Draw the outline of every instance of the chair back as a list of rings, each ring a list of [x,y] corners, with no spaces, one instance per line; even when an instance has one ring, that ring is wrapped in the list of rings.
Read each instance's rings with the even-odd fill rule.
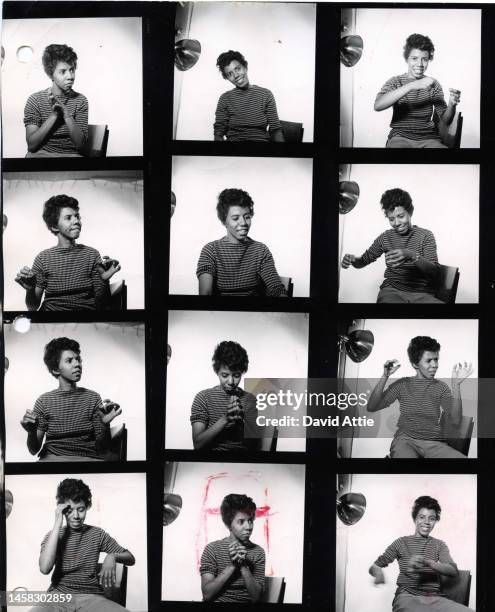
[[[437,126],[438,132],[443,144],[449,148],[460,148],[461,134],[462,136],[463,118],[461,112],[456,112],[452,121],[448,126],[439,119],[434,112],[434,120]]]
[[[83,155],[90,157],[106,157],[109,134],[108,126],[105,124],[88,124],[88,137],[83,150]]]
[[[110,291],[106,306],[107,310],[127,310],[127,286],[125,280],[121,280],[114,283],[111,283],[109,287]]]
[[[440,265],[435,287],[435,297],[448,304],[454,304],[456,297],[460,275],[459,268],[450,266]]]
[[[288,296],[289,297],[293,297],[293,294],[294,286],[292,282],[292,278],[290,277],[282,277],[281,275],[280,279],[282,284],[283,284]]]
[[[124,423],[110,428],[110,435],[111,439],[109,447],[102,457],[105,461],[126,461],[127,457],[127,429]]]
[[[443,412],[441,421],[443,433],[443,437],[448,445],[466,456],[468,456],[471,439],[474,426],[474,420],[472,417],[464,415],[462,416],[460,424],[456,426],[446,416]]]
[[[457,577],[440,576],[442,591],[447,598],[455,602],[465,606],[469,606],[469,601],[471,581],[471,572],[468,570],[459,570]]]
[[[304,130],[302,123],[285,121],[280,121],[285,142],[288,143],[298,143],[302,142],[303,138]]]
[[[126,603],[127,577],[127,573],[128,569],[127,566],[120,563],[116,563],[116,581],[114,585],[110,587],[103,587],[104,591],[104,596],[108,599],[120,605],[125,607]],[[96,570],[97,577],[100,572],[103,564],[98,562]]]
[[[285,589],[286,585],[284,577],[265,576],[265,588],[261,596],[260,601],[266,603],[283,603],[285,593]]]

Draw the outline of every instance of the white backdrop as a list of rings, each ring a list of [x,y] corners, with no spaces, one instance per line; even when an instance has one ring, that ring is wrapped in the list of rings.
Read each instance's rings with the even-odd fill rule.
[[[82,479],[90,488],[92,493],[92,506],[87,512],[86,524],[96,526],[105,530],[122,546],[130,551],[136,559],[135,565],[128,568],[127,599],[126,606],[129,610],[138,612],[147,609],[147,530],[146,507],[146,475],[139,473],[112,473],[108,474],[58,474],[10,475],[6,477],[6,486],[13,494],[14,502],[12,512],[6,523],[7,537],[7,582],[9,591],[21,585],[32,591],[46,591],[50,583],[50,576],[41,574],[38,563],[41,541],[53,527],[56,504],[55,498],[58,484],[66,478]],[[29,610],[32,606],[9,608],[20,612]],[[106,557],[103,552],[100,562]]]
[[[339,215],[340,233],[340,243],[339,247],[340,261],[346,252],[360,257],[379,235],[391,227],[381,208],[380,201],[382,195],[386,190],[398,187],[408,192],[412,199],[414,207],[412,223],[433,232],[437,245],[438,259],[441,264],[458,267],[460,274],[456,303],[478,303],[479,269],[479,165],[416,165],[404,164],[374,165],[352,164],[350,174],[350,180],[358,183],[361,191],[359,200],[355,208],[346,215]],[[375,262],[361,269],[350,268],[346,270],[340,268],[339,302],[375,302],[384,277],[385,261],[383,256]]]
[[[444,380],[450,386],[452,368],[455,363],[467,361],[473,364],[473,372],[469,381],[465,381],[461,387],[461,395],[465,398],[475,392],[473,381],[478,377],[478,321],[463,319],[397,319],[392,321],[384,319],[366,319],[363,324],[365,329],[372,331],[374,338],[373,350],[367,359],[346,372],[346,377],[372,380],[376,383],[383,373],[383,364],[389,359],[398,359],[401,365],[397,372],[389,378],[389,384],[402,377],[415,375],[416,371],[409,362],[407,348],[411,339],[416,336],[430,336],[441,344],[439,364],[436,378]],[[395,401],[391,406],[373,414],[362,412],[368,416],[372,416],[379,427],[378,434],[380,438],[353,438],[352,458],[372,457],[383,458],[389,453],[391,440],[397,429],[397,423],[399,416],[399,404]],[[477,457],[477,416],[472,402],[463,401],[463,413],[475,419],[473,435],[468,457]]]
[[[224,340],[234,340],[247,350],[250,366],[246,375],[250,378],[307,378],[309,315],[302,313],[277,313],[214,311],[170,311],[168,323],[168,342],[172,348],[172,357],[167,368],[166,433],[166,448],[193,449],[190,419],[191,405],[198,391],[219,385],[218,378],[212,367],[212,356],[217,345]],[[289,451],[305,451],[305,439],[285,439],[279,438],[276,450]]]
[[[24,105],[30,95],[51,86],[51,81],[44,71],[42,63],[43,50],[50,44],[66,44],[74,49],[78,59],[74,90],[85,95],[89,102],[89,124],[107,124],[109,129],[107,156],[141,156],[142,151],[142,34],[141,18],[111,18],[50,19],[5,19],[2,24],[2,44],[6,52],[2,72],[3,157],[25,157],[27,150],[23,120]],[[22,64],[15,55],[20,46],[30,46],[34,53],[31,61]]]
[[[175,601],[202,601],[201,580],[198,565],[203,549],[208,542],[226,537],[230,534],[216,511],[225,495],[232,493],[245,494],[251,497],[259,509],[265,508],[267,518],[259,517],[255,520],[251,540],[265,549],[266,559],[265,576],[284,576],[286,581],[285,603],[302,603],[302,576],[304,533],[305,468],[301,465],[290,465],[223,463],[181,463],[179,465],[173,492],[182,496],[183,506],[180,514],[174,523],[163,529],[162,590],[162,600]]]
[[[227,188],[243,189],[249,193],[254,203],[254,215],[249,236],[255,240],[265,243],[272,253],[279,275],[292,277],[294,285],[294,297],[309,297],[311,234],[312,180],[312,159],[268,158],[184,157],[173,157],[172,187],[177,199],[177,205],[171,221],[169,293],[198,295],[198,284],[196,269],[201,249],[207,242],[222,238],[227,232],[217,217],[216,208],[219,193]]]
[[[39,173],[5,173],[3,179],[4,212],[8,218],[8,225],[3,235],[4,275],[4,297],[6,310],[25,310],[25,290],[13,280],[23,266],[32,266],[35,257],[41,250],[57,245],[57,237],[50,232],[42,218],[44,202],[54,195],[64,194],[76,198],[79,203],[82,226],[79,242],[97,249],[102,256],[107,255],[118,260],[123,269],[111,278],[111,283],[124,279],[128,288],[127,309],[144,309],[144,248],[143,225],[143,185],[140,172],[44,172]]]
[[[217,56],[230,49],[241,52],[248,62],[249,78],[251,84],[268,88],[275,96],[279,119],[303,123],[305,142],[313,142],[316,5],[299,3],[195,2],[193,10],[189,38],[200,40],[202,50],[198,63],[191,69],[183,73],[175,70],[175,87],[182,78],[182,91],[178,108],[173,109],[178,121],[176,138],[180,140],[213,140],[213,127],[217,102],[220,95],[233,87],[222,77],[216,65]]]
[[[337,540],[348,538],[347,561],[337,558],[337,565],[345,564],[345,607],[336,612],[371,612],[391,610],[399,564],[395,562],[384,569],[386,581],[385,585],[375,586],[368,570],[371,565],[397,537],[414,534],[414,524],[410,514],[415,499],[423,495],[428,495],[438,500],[442,510],[440,519],[432,533],[432,537],[445,541],[453,559],[459,569],[471,571],[472,578],[469,607],[475,610],[476,594],[476,556],[477,484],[475,475],[441,474],[400,474],[396,475],[354,474],[352,478],[352,491],[364,494],[367,501],[365,514],[359,522],[352,526],[345,526],[337,517]]]
[[[354,68],[341,67],[341,71],[354,70],[353,121],[354,147],[385,147],[393,109],[377,112],[373,108],[376,96],[387,79],[407,72],[407,66],[403,56],[403,47],[408,36],[414,32],[429,36],[435,47],[434,59],[430,62],[426,75],[435,78],[440,82],[447,100],[449,87],[461,90],[461,102],[457,108],[463,114],[464,120],[461,143],[461,148],[480,147],[480,81],[481,59],[481,11],[469,9],[393,9],[357,9],[356,24],[356,33],[362,37],[364,42],[363,55]],[[462,26],[462,44],[460,48],[458,35]]]
[[[6,461],[38,461],[37,457],[30,454],[26,446],[27,434],[19,423],[27,409],[32,409],[36,400],[42,393],[58,388],[58,381],[48,371],[43,361],[44,347],[53,338],[66,336],[79,342],[83,361],[83,373],[79,386],[96,391],[104,399],[111,399],[121,406],[123,413],[112,421],[111,426],[125,423],[128,430],[127,460],[142,460],[146,459],[145,408],[144,324],[104,323],[87,324],[83,323],[33,324],[29,332],[22,334],[15,331],[11,325],[5,325],[5,353],[11,364],[5,378],[5,424],[7,445]]]

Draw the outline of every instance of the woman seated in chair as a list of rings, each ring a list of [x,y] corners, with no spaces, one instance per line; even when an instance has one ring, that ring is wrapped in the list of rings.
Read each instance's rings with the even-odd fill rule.
[[[217,104],[214,128],[214,141],[221,141],[225,140],[234,142],[253,141],[268,142],[272,140],[276,142],[284,142],[282,127],[278,117],[275,99],[271,91],[265,88],[250,84],[248,76],[248,62],[240,52],[230,50],[221,54],[217,60],[217,66],[223,78],[232,83],[235,87],[221,95]]]
[[[206,244],[201,251],[196,273],[199,281],[199,295],[267,296],[278,297],[287,297],[287,293],[276,270],[273,257],[267,246],[248,237],[254,210],[253,201],[248,193],[240,189],[225,189],[218,195],[217,214],[227,232],[225,237]]]
[[[376,560],[368,571],[373,576],[375,585],[385,584],[385,575],[382,569],[397,559],[400,571],[397,581],[397,588],[392,605],[392,612],[474,612],[469,608],[446,598],[442,591],[440,581],[441,576],[456,578],[459,570],[451,557],[448,547],[443,541],[430,536],[431,531],[440,519],[441,509],[437,500],[429,496],[421,496],[415,500],[411,515],[415,525],[415,534],[397,538]]]
[[[440,121],[449,126],[455,116],[456,106],[460,100],[460,90],[449,89],[449,100],[446,104],[442,87],[436,79],[425,76],[429,62],[433,59],[435,48],[429,37],[418,34],[411,34],[406,41],[403,54],[408,68],[406,73],[390,78],[383,86],[375,99],[374,110],[380,111],[393,107],[393,113],[386,148],[448,148],[442,143],[436,123]]]

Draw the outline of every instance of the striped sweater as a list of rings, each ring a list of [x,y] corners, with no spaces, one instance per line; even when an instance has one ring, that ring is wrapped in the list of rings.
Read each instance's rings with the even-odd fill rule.
[[[96,439],[102,437],[106,426],[101,419],[102,400],[99,394],[91,390],[80,387],[68,390],[56,389],[43,394],[36,400],[33,411],[37,419],[37,428],[46,434],[45,442],[39,454],[40,458],[49,453],[56,455],[66,455],[99,458],[96,446]]]
[[[33,125],[39,127],[43,124],[52,112],[52,107],[49,96],[52,92],[51,88],[37,92],[29,96],[24,109],[24,126]],[[80,152],[75,145],[70,136],[68,128],[62,118],[59,118],[53,128],[49,135],[39,150],[41,150],[59,155],[68,154],[76,154]],[[85,96],[72,90],[65,96],[57,96],[56,99],[64,105],[84,135],[85,140],[88,135],[88,102]]]
[[[281,124],[279,120],[275,100],[271,90],[253,85],[245,89],[235,88],[221,95],[217,104],[214,128],[214,140],[223,140],[225,136],[228,141],[238,142],[247,141],[253,141],[270,142],[270,133],[281,129]]]
[[[55,591],[65,593],[90,593],[103,595],[103,589],[99,583],[96,570],[100,552],[109,553],[120,553],[127,550],[119,545],[109,534],[99,527],[84,524],[80,530],[74,530],[63,526],[60,531],[56,555],[55,568],[51,577],[51,583],[48,591]],[[43,552],[51,531],[44,538],[41,545],[41,551]]]
[[[210,574],[216,577],[227,567],[231,564],[229,552],[229,546],[234,540],[232,535],[221,540],[210,542],[204,549],[201,559],[200,571],[201,575],[206,574]],[[239,569],[236,569],[229,580],[215,597],[214,602],[252,603],[252,600]],[[264,589],[265,577],[265,553],[263,548],[256,544],[249,542],[247,545],[246,563],[255,581]]]
[[[407,248],[415,251],[431,263],[438,264],[436,241],[432,232],[414,225],[408,235],[402,235],[393,229],[388,230],[380,235],[360,258],[363,267],[368,265],[390,250]],[[433,294],[435,290],[431,285],[429,280],[414,262],[405,262],[396,267],[387,266],[384,277],[384,281],[380,288],[389,287],[404,291],[413,291]]]
[[[405,433],[415,439],[430,440],[442,440],[442,430],[440,422],[441,408],[448,414],[451,410],[453,398],[452,393],[448,385],[444,381],[433,379],[429,380],[415,377],[404,377],[393,382],[385,391],[380,405],[383,409],[398,399],[400,407],[400,414],[396,436],[401,433]]]
[[[41,306],[41,310],[96,310],[104,298],[108,283],[102,280],[98,266],[103,262],[97,249],[80,244],[68,248],[56,246],[42,251],[36,256],[32,268],[36,276],[36,286],[44,289],[44,300]]]
[[[447,545],[441,540],[434,538],[413,535],[397,538],[374,563],[379,567],[386,567],[396,559],[399,564],[400,571],[397,581],[397,589],[396,593],[405,592],[415,595],[442,595],[438,572],[431,570],[419,573],[410,572],[408,566],[410,560],[413,555],[422,555],[425,559],[450,564],[456,566],[450,555]]]
[[[388,137],[399,136],[414,140],[434,139],[441,140],[433,119],[433,111],[440,119],[447,107],[442,88],[439,82],[434,79],[432,88],[410,91],[393,105],[393,114],[390,126],[391,130]],[[383,86],[377,96],[387,93],[415,80],[406,73],[389,79]]]
[[[207,273],[213,276],[215,294],[241,296],[276,296],[287,295],[276,269],[273,257],[266,245],[248,238],[243,242],[235,243],[229,242],[225,236],[224,238],[206,244],[201,251],[196,273],[198,278],[203,274]]]

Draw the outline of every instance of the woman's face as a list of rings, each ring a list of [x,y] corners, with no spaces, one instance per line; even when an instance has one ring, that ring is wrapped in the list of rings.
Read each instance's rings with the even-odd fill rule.
[[[249,232],[251,224],[252,214],[249,207],[237,206],[231,206],[228,211],[224,225],[227,231],[227,239],[231,242],[241,242],[245,241]]]
[[[437,522],[437,518],[436,511],[432,509],[420,508],[418,513],[414,522],[416,527],[415,534],[417,536],[428,537]]]
[[[421,50],[413,48],[410,52],[408,57],[406,61],[408,66],[408,76],[418,79],[422,78],[427,69],[430,60],[430,56],[428,51]]]
[[[238,88],[244,89],[249,86],[248,72],[247,67],[243,66],[238,60],[234,60],[223,69],[223,73],[226,79],[233,84]]]

